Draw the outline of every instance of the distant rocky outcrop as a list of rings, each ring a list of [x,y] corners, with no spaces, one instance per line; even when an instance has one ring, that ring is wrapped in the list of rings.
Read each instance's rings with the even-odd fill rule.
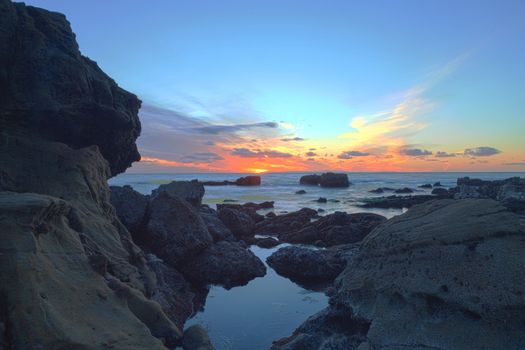
[[[322,187],[348,187],[350,184],[347,174],[327,172],[329,173],[324,173],[320,175],[315,174],[311,175],[305,175],[300,178],[299,183],[303,185],[319,185]]]
[[[498,202],[488,199],[474,199],[456,200],[447,199],[431,201],[418,205],[380,225],[363,240],[360,250],[337,280],[335,293],[328,309],[311,318],[296,330],[292,336],[274,343],[273,349],[305,349],[308,339],[317,344],[332,344],[331,349],[456,349],[517,349],[525,347],[525,335],[523,327],[525,280],[519,278],[525,259],[523,252],[523,240],[525,236],[525,226],[519,216],[509,211]],[[334,319],[325,317],[334,313],[340,316]]]
[[[457,179],[457,185],[458,191],[455,195],[455,198],[459,199],[468,198],[491,198],[499,201],[506,207],[516,212],[521,212],[525,211],[525,178],[514,177],[503,180],[489,181],[466,177]]]
[[[259,176],[252,175],[250,176],[242,177],[237,179],[235,182],[236,185],[241,186],[259,186],[261,183],[261,177]]]

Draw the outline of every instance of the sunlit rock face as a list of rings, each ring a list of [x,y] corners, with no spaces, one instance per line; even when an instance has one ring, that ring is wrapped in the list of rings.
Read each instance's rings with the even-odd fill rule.
[[[108,178],[123,171],[139,158],[135,141],[140,132],[140,125],[137,115],[140,103],[136,96],[121,89],[90,60],[81,55],[69,24],[63,15],[4,0],[0,0],[0,308],[1,343],[5,348],[22,349],[80,348],[85,349],[164,349],[180,342],[182,334],[157,303],[147,298],[156,290],[156,275],[149,269],[143,251],[134,244],[128,231],[117,218],[109,200]]]

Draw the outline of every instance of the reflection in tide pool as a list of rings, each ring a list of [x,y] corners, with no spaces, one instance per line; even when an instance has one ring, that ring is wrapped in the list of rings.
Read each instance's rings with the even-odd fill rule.
[[[307,291],[287,279],[277,275],[275,271],[267,266],[267,276],[253,280],[248,285],[227,290],[220,287],[213,287],[210,292],[203,312],[199,313],[192,319],[187,322],[186,327],[196,323],[203,325],[208,331],[215,347],[219,350],[251,350],[268,349],[273,341],[291,334],[293,330],[309,317],[327,306],[328,299],[323,293]],[[266,249],[253,246],[252,250],[264,263],[269,255],[284,245],[270,249]]]

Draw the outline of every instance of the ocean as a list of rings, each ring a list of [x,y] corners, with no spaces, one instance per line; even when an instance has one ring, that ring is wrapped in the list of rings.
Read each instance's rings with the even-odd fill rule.
[[[276,274],[274,270],[267,266],[267,276],[254,279],[246,285],[227,290],[218,286],[211,287],[204,309],[187,322],[187,326],[197,323],[202,324],[208,331],[217,350],[261,350],[269,348],[273,340],[290,335],[294,329],[309,317],[327,306],[328,299],[323,293],[307,290]],[[402,188],[406,186],[417,191],[413,194],[427,194],[432,191],[416,187],[423,184],[439,182],[446,187],[455,186],[457,178],[466,176],[488,180],[496,180],[516,176],[525,177],[525,173],[427,173],[347,173],[352,184],[349,188],[327,188],[299,185],[299,178],[308,173],[273,173],[261,174],[261,186],[248,187],[230,186],[207,186],[203,202],[214,208],[216,204],[226,201],[233,201],[237,203],[251,202],[274,201],[274,211],[278,214],[294,211],[304,207],[325,210],[324,214],[340,211],[351,213],[368,211],[389,217],[401,214],[403,209],[364,209],[357,206],[364,198],[383,196],[370,193],[370,190],[380,187]],[[191,180],[212,181],[233,180],[246,174],[226,174],[212,173],[190,174],[145,174],[125,173],[109,180],[110,185],[130,185],[140,193],[148,194],[161,184],[176,180]],[[268,249],[253,246],[249,248],[264,262],[268,256],[284,245]],[[320,196],[328,199],[327,203],[315,202]],[[300,188],[308,193],[300,195],[294,193]]]

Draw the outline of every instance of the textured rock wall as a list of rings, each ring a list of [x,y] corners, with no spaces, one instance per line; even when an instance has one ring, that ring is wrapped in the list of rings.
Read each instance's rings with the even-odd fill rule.
[[[128,231],[117,218],[109,200],[108,178],[124,170],[139,157],[135,142],[141,130],[137,113],[141,103],[134,95],[125,91],[99,69],[96,63],[81,55],[68,22],[63,15],[4,0],[0,0],[0,293],[2,300],[0,307],[0,344],[9,349],[102,349],[162,349],[180,342],[181,332],[157,304],[147,298],[156,289],[156,276],[148,267],[143,251],[134,244]]]

